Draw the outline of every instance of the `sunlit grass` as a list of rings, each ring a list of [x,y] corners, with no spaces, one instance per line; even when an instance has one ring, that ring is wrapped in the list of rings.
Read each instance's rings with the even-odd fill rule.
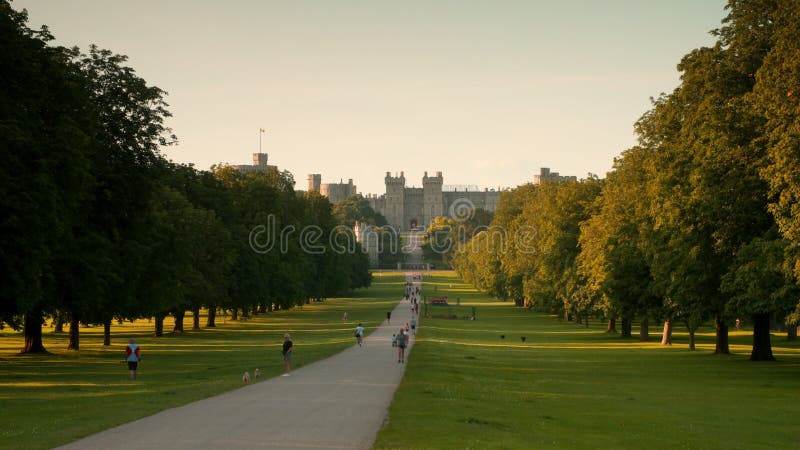
[[[712,355],[715,331],[710,327],[699,329],[697,351],[688,352],[688,333],[678,325],[673,332],[673,346],[660,347],[661,324],[651,323],[649,341],[640,342],[636,334],[630,339],[603,333],[606,325],[594,319],[589,327],[559,321],[557,317],[515,308],[511,302],[498,302],[465,287],[452,272],[440,272],[425,280],[425,296],[461,296],[461,308],[477,306],[477,321],[423,318],[405,376],[391,406],[389,420],[377,438],[376,448],[718,448],[722,449],[789,448],[797,447],[797,418],[800,413],[800,343],[787,341],[784,335],[773,334],[773,350],[779,361],[774,363],[748,362],[752,330],[731,331],[731,356]],[[456,305],[439,309],[463,317]]]
[[[356,292],[352,298],[331,299],[290,310],[258,315],[245,320],[233,321],[221,315],[217,317],[217,328],[192,331],[192,316],[187,314],[184,334],[171,334],[173,323],[170,317],[165,322],[165,335],[159,339],[153,336],[154,323],[144,320],[112,325],[112,346],[103,347],[103,327],[81,327],[80,352],[67,351],[68,332],[56,334],[47,326],[44,330],[44,342],[51,355],[20,356],[18,352],[24,343],[21,334],[8,329],[0,331],[0,449],[47,448],[169,408],[240,387],[243,372],[260,368],[265,379],[282,373],[281,345],[284,332],[290,333],[296,346],[293,362],[295,368],[334,354],[355,343],[351,332],[360,321],[369,332],[382,322],[386,311],[394,307],[402,294],[403,274],[385,272],[374,278],[373,288]],[[124,360],[124,350],[130,337],[135,337],[142,348],[143,357],[138,380],[130,381]],[[346,323],[341,320],[345,310],[349,313]],[[206,326],[203,315],[200,326]]]

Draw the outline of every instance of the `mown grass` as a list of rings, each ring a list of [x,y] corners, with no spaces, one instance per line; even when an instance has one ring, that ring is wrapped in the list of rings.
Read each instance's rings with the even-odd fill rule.
[[[723,449],[797,448],[800,410],[800,345],[774,333],[773,349],[779,361],[772,363],[749,363],[751,330],[731,332],[732,356],[713,356],[713,329],[701,329],[696,352],[688,352],[688,334],[676,328],[672,347],[659,346],[660,326],[653,324],[649,343],[604,334],[604,324],[596,323],[588,327],[560,322],[556,317],[535,313],[487,298],[456,278],[452,272],[440,272],[425,280],[425,295],[448,295],[451,300],[461,296],[461,308],[444,306],[463,318],[462,310],[476,306],[477,321],[423,318],[405,376],[392,402],[387,423],[378,435],[375,448],[660,448]]]
[[[21,356],[17,353],[23,344],[22,336],[6,328],[0,332],[0,449],[49,448],[153,413],[240,387],[243,372],[260,368],[265,379],[282,373],[281,347],[284,333],[290,333],[296,346],[292,365],[296,368],[336,353],[355,343],[351,332],[360,321],[370,331],[379,325],[388,310],[394,307],[402,294],[404,281],[403,274],[385,272],[374,278],[373,287],[358,291],[350,298],[331,299],[291,310],[259,315],[244,321],[231,321],[218,315],[217,328],[153,337],[153,324],[143,320],[133,323],[113,324],[111,347],[102,347],[102,327],[81,328],[81,352],[66,351],[68,333],[56,334],[46,327],[44,336],[45,346],[53,354],[41,356]],[[127,366],[123,363],[125,346],[129,337],[136,337],[142,349],[143,358],[137,381],[128,380]],[[164,330],[171,330],[173,324],[167,319]],[[347,310],[350,319],[343,323],[342,316]],[[184,322],[191,329],[191,315]]]

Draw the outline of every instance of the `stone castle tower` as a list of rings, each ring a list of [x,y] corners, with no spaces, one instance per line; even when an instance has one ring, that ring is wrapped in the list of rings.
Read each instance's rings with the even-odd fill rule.
[[[320,192],[321,184],[321,174],[308,174],[308,191]]]
[[[400,175],[392,177],[390,172],[386,172],[385,183],[386,191],[384,199],[384,208],[383,213],[389,224],[401,224],[405,223],[405,180],[404,173],[400,171]]]
[[[435,217],[439,216],[443,216],[444,210],[443,197],[442,192],[443,180],[442,171],[437,171],[435,176],[429,177],[427,172],[424,173],[423,180],[423,206],[421,226],[425,227],[432,222]]]

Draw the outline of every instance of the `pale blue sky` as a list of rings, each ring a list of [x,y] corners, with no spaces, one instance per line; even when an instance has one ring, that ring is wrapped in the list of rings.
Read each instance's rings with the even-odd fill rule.
[[[216,162],[248,163],[258,147],[258,128],[265,127],[264,148],[271,162],[294,173],[298,189],[305,189],[307,173],[322,173],[324,182],[352,178],[363,193],[382,193],[384,172],[404,170],[409,184],[420,185],[423,171],[443,170],[446,184],[476,184],[482,187],[513,186],[529,182],[542,165],[580,178],[590,172],[602,175],[611,168],[613,158],[635,142],[633,124],[649,107],[649,97],[674,88],[678,82],[677,63],[690,49],[714,43],[708,31],[719,26],[725,13],[723,0],[622,1],[251,1],[203,1],[15,0],[12,6],[29,10],[32,27],[47,23],[60,44],[87,47],[90,42],[130,57],[130,65],[149,82],[167,91],[173,117],[170,122],[181,144],[164,152],[171,159],[205,168]]]

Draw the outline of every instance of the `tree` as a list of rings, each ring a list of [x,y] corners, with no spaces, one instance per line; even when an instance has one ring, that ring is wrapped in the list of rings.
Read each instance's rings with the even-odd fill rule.
[[[581,252],[578,257],[578,273],[587,278],[587,287],[603,300],[597,304],[609,320],[608,332],[615,328],[613,321],[618,315],[622,317],[622,337],[629,337],[631,332],[630,325],[634,316],[638,315],[643,318],[640,336],[646,338],[648,314],[658,313],[662,303],[660,298],[654,293],[650,268],[645,256],[652,223],[648,215],[648,182],[652,173],[651,152],[641,147],[634,147],[615,160],[614,171],[609,173],[594,207],[597,212],[581,224],[580,244]]]
[[[86,203],[94,182],[90,168],[96,149],[91,140],[91,134],[98,126],[92,105],[85,96],[87,83],[65,49],[47,45],[53,39],[45,26],[39,32],[27,28],[27,13],[14,11],[8,2],[0,0],[0,85],[4,86],[0,100],[0,214],[4,219],[0,225],[0,283],[3,287],[0,297],[0,322],[5,322],[18,329],[23,326],[25,337],[24,353],[41,353],[46,351],[42,343],[41,328],[44,313],[52,311],[54,305],[51,299],[59,290],[53,271],[58,254],[73,247],[75,229],[80,227],[86,211]]]
[[[786,317],[795,306],[800,292],[800,288],[791,278],[791,272],[787,267],[785,255],[788,244],[785,240],[778,238],[776,230],[772,230],[763,238],[756,238],[742,248],[737,255],[736,262],[723,278],[722,289],[731,296],[727,306],[732,313],[752,316],[754,325],[753,343],[750,361],[775,360],[771,349],[770,334],[770,316]]]
[[[775,29],[772,45],[762,44],[768,51],[755,76],[756,82],[750,98],[755,110],[766,119],[764,126],[764,139],[768,154],[768,161],[762,172],[763,177],[769,184],[771,196],[769,207],[779,227],[781,233],[786,240],[788,261],[796,279],[800,281],[800,174],[797,169],[800,165],[800,96],[800,92],[797,88],[797,80],[800,76],[800,60],[797,55],[800,50],[800,13],[794,1],[776,1],[773,7],[765,10],[768,19],[760,21]]]

